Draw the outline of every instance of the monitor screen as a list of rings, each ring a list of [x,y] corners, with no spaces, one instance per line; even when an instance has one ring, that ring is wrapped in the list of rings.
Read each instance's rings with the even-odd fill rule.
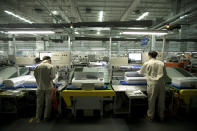
[[[141,54],[142,53],[129,53],[129,60],[134,61],[141,61],[142,58],[140,57],[142,57]]]

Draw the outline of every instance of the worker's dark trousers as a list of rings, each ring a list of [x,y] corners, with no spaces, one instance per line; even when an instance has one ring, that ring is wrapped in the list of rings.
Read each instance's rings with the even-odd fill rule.
[[[163,82],[162,81],[160,82],[155,82],[147,81],[147,85],[148,101],[148,107],[147,116],[153,119],[155,114],[155,106],[157,99],[158,101],[158,114],[161,119],[165,118],[164,117],[165,103],[165,86]]]
[[[52,89],[48,90],[37,90],[36,95],[37,93],[37,103],[36,114],[36,118],[40,120],[42,116],[43,112],[43,107],[44,109],[44,119],[49,119],[51,114],[52,104]],[[44,104],[45,102],[45,106]]]

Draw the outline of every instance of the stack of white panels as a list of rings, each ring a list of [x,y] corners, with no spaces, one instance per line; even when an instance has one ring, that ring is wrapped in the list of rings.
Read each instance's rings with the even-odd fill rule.
[[[95,88],[96,87],[103,87],[104,85],[104,79],[103,78],[97,79],[92,79],[80,80],[76,80],[74,77],[72,81],[72,86],[79,87],[79,88],[84,84],[93,84]]]
[[[197,77],[174,77],[176,78],[172,78],[172,85],[173,85],[179,88],[193,88],[197,86]]]
[[[5,87],[15,87],[20,85],[24,83],[24,81],[29,79],[33,77],[31,75],[27,75],[25,76],[21,76],[9,79],[4,80],[3,82],[5,85]]]
[[[36,80],[34,76],[30,77],[32,78],[27,79],[22,83],[24,84],[36,84]]]
[[[125,76],[124,79],[125,82],[129,84],[146,84],[147,82],[146,81],[146,77],[129,77]]]
[[[36,84],[36,80],[34,76],[32,74],[31,77],[29,79],[25,79],[23,83],[24,84]],[[55,79],[53,81],[54,83],[58,83],[58,75],[56,73]]]

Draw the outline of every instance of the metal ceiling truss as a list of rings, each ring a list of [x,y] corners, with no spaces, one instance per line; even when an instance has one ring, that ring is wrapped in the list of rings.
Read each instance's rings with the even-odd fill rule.
[[[121,21],[125,21],[126,19],[127,17],[128,19],[128,15],[130,15],[132,11],[134,11],[140,3],[140,0],[133,0],[130,5],[126,10],[122,16],[120,20]]]
[[[88,27],[148,27],[152,26],[152,21],[150,20],[143,20],[141,21],[130,21],[114,22],[85,22],[73,23],[73,28]],[[70,28],[70,24],[44,24],[34,23],[32,24],[0,24],[0,30],[9,29],[55,29],[62,28],[60,29],[66,28]]]
[[[109,41],[110,39],[111,38],[106,38],[105,36],[105,38],[89,37],[75,37],[74,41]],[[184,42],[182,43],[189,42],[197,42],[197,39],[166,39],[167,43],[169,41],[180,42]],[[16,36],[15,40],[18,41],[35,41],[37,40],[36,37],[23,37],[17,38]],[[141,39],[137,39],[121,38],[112,38],[112,41],[139,41],[137,42],[141,41]],[[11,41],[14,39],[10,38],[0,38],[0,41]],[[61,42],[64,40],[59,39],[53,40],[55,39],[47,39],[52,41],[54,42],[59,41],[57,42]],[[156,39],[156,41],[163,41],[163,39]],[[43,37],[41,40],[46,41]],[[66,40],[67,40],[67,38],[63,39]]]

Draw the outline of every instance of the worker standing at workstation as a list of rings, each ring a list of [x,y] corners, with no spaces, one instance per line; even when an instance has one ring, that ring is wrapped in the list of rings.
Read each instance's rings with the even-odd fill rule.
[[[52,106],[52,96],[53,84],[53,80],[55,77],[55,69],[53,65],[51,65],[51,58],[49,56],[45,56],[44,55],[43,60],[40,64],[39,63],[35,69],[34,74],[34,75],[36,79],[37,85],[37,93],[36,91],[37,99],[36,117],[37,122],[39,122],[43,113],[43,107],[44,109],[44,120],[48,121],[50,118]],[[44,104],[45,102],[45,106]]]
[[[145,117],[149,120],[154,120],[155,110],[156,101],[158,101],[158,116],[159,116],[161,121],[165,120],[164,119],[165,101],[165,85],[164,76],[166,75],[166,71],[164,63],[162,61],[156,60],[158,53],[154,51],[150,51],[148,54],[149,58],[149,61],[145,62],[142,67],[140,73],[145,75],[147,79],[147,86],[148,102],[148,106],[147,117]]]

